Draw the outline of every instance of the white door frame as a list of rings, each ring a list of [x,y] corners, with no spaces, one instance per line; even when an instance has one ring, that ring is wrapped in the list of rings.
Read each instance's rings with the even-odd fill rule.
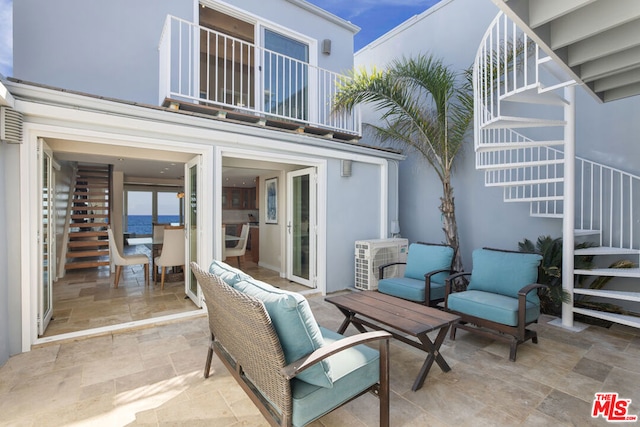
[[[25,123],[23,127],[23,142],[20,147],[20,169],[22,178],[20,182],[20,194],[27,194],[29,197],[20,197],[20,208],[23,213],[20,224],[21,246],[21,260],[30,260],[21,264],[21,302],[22,324],[21,344],[23,352],[30,351],[32,345],[50,342],[61,339],[74,338],[93,334],[97,332],[113,331],[137,325],[156,323],[161,318],[156,318],[119,325],[42,338],[38,338],[38,278],[41,273],[37,237],[41,213],[38,188],[39,170],[40,166],[37,154],[38,138],[72,140],[113,147],[129,147],[185,153],[201,156],[203,166],[201,176],[202,182],[212,182],[212,168],[205,165],[213,165],[214,147],[209,145],[173,141],[147,137],[143,137],[41,124]],[[212,188],[208,187],[201,192],[202,207],[199,213],[202,236],[211,235],[212,223]],[[211,241],[202,238],[198,246],[198,259],[211,259],[213,253]],[[192,316],[201,314],[200,309],[190,312],[166,316],[162,320]]]
[[[215,159],[214,200],[221,200],[222,194],[222,157],[228,157],[242,159],[292,164],[316,168],[317,177],[317,217],[316,266],[317,290],[326,295],[326,229],[327,220],[326,213],[327,187],[327,160],[323,158],[313,158],[306,156],[291,154],[284,154],[274,150],[270,152],[226,147],[217,147]],[[218,235],[222,232],[222,210],[220,202],[215,204],[215,215],[216,221],[215,228]],[[286,255],[286,227],[282,227],[280,237],[282,253]],[[286,256],[282,256],[280,269],[283,278],[286,272]],[[222,246],[218,244],[215,256],[219,259],[222,254]]]
[[[37,142],[38,164],[38,177],[39,187],[38,198],[41,202],[40,204],[37,237],[39,258],[38,295],[38,335],[43,335],[49,322],[52,318],[53,310],[53,293],[52,289],[55,275],[56,275],[55,242],[55,211],[52,205],[54,198],[53,155],[51,150],[43,139],[39,138]],[[46,230],[45,232],[43,221],[43,207],[42,202],[44,197],[43,186],[44,175],[43,164],[46,155],[48,159],[47,166],[47,210],[48,208]],[[45,240],[45,233],[47,237],[47,266],[48,272],[47,279],[48,283],[45,284],[43,279],[44,263],[43,256]],[[48,303],[45,306],[45,299]]]

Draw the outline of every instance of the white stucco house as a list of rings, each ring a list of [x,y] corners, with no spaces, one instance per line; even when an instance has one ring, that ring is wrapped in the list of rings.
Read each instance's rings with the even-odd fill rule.
[[[442,0],[354,54],[352,38],[358,28],[302,0],[280,0],[273,2],[194,0],[114,1],[87,6],[81,0],[59,0],[56,5],[28,0],[14,3],[14,76],[1,80],[0,100],[4,113],[21,123],[22,135],[0,142],[0,321],[0,362],[38,342],[43,290],[43,259],[59,261],[42,246],[44,194],[67,201],[75,163],[112,164],[114,194],[123,194],[141,184],[183,193],[196,204],[186,204],[185,218],[189,258],[204,261],[221,256],[221,230],[232,203],[225,182],[237,175],[257,179],[260,264],[326,293],[353,286],[353,242],[359,239],[388,237],[392,221],[399,220],[402,234],[411,241],[443,241],[439,210],[440,185],[437,176],[418,159],[381,146],[360,129],[360,117],[335,117],[328,113],[336,76],[355,66],[382,66],[397,57],[431,52],[459,70],[474,66],[476,78],[476,123],[453,177],[463,262],[470,271],[472,250],[483,246],[516,249],[520,239],[549,235],[565,239],[563,280],[570,295],[614,302],[632,313],[639,313],[638,268],[618,272],[607,268],[612,259],[626,258],[638,264],[640,253],[640,120],[638,33],[639,11],[637,1],[580,0],[563,2],[516,0]],[[311,261],[305,278],[291,274],[296,254],[287,233],[294,197],[288,190],[300,175],[308,191],[303,203],[315,214],[305,252]],[[577,271],[573,265],[573,243],[588,238],[599,247],[581,253],[599,259],[597,272]],[[575,312],[638,327],[637,315],[613,316],[565,304],[561,325],[572,328]],[[575,275],[615,275],[605,289],[595,291],[573,288]],[[264,185],[277,177],[278,220],[266,219]],[[127,208],[124,197],[113,201],[112,226],[122,239]],[[59,255],[64,224],[58,217],[55,247]],[[197,288],[187,281],[186,293],[198,302]],[[362,122],[376,122],[376,115],[364,108]],[[501,56],[520,43],[526,53]],[[52,174],[43,174],[43,158],[51,159]],[[486,75],[500,76],[489,86]],[[500,68],[490,69],[491,58]]]
[[[80,0],[45,2],[27,0],[14,3],[14,75],[0,81],[3,135],[0,152],[0,363],[38,342],[53,309],[50,292],[57,278],[66,274],[69,235],[85,227],[74,223],[73,196],[88,200],[83,206],[98,211],[90,197],[78,193],[77,177],[82,168],[102,166],[108,173],[108,209],[98,214],[104,225],[89,229],[100,242],[108,221],[122,246],[132,191],[150,193],[149,212],[156,219],[161,197],[184,201],[180,215],[185,225],[186,261],[196,260],[205,265],[222,255],[222,230],[251,220],[259,231],[259,266],[276,271],[279,275],[324,293],[352,287],[354,274],[353,256],[355,240],[389,237],[390,222],[397,219],[398,164],[405,157],[395,150],[371,146],[362,138],[359,115],[331,115],[331,100],[342,74],[353,67],[353,36],[359,28],[303,0],[252,1],[174,0],[113,1],[89,4]],[[193,276],[185,275],[185,293],[199,307],[202,299]],[[275,192],[270,199],[264,195],[267,181]]]

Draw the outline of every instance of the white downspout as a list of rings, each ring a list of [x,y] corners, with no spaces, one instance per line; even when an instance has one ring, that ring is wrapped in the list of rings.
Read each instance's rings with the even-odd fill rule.
[[[575,182],[575,85],[564,88],[564,96],[568,103],[564,108],[564,114],[566,123],[564,129],[564,177],[563,254],[562,277],[563,289],[570,297],[569,303],[562,303],[562,326],[566,328],[573,328],[573,310],[574,266],[575,228],[575,203],[576,197],[575,193],[576,189]]]

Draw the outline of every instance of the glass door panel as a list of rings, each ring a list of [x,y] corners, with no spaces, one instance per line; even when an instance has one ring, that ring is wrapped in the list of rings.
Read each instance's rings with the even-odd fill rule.
[[[316,222],[316,199],[315,168],[311,168],[288,173],[287,226],[287,255],[287,271],[289,280],[297,282],[315,289],[316,241],[315,236]]]
[[[302,120],[308,120],[309,76],[309,50],[308,45],[265,28],[264,33],[264,45],[265,49],[263,61],[264,107],[266,113]]]
[[[185,293],[197,306],[201,306],[200,297],[198,291],[197,281],[189,266],[189,262],[198,262],[198,190],[199,186],[198,177],[198,172],[200,156],[198,156],[185,165],[185,176],[187,177],[185,181],[185,196],[186,200],[185,225],[186,250],[185,252],[187,259],[185,263]]]
[[[43,335],[51,319],[53,310],[52,292],[53,278],[55,274],[55,260],[53,254],[54,243],[52,225],[54,220],[52,215],[53,211],[52,205],[53,199],[53,194],[51,154],[44,142],[40,140],[39,145],[39,151],[41,154],[41,175],[40,179],[41,187],[41,220],[39,233],[40,237],[41,275],[39,282],[40,291],[39,296],[38,319],[38,335]]]

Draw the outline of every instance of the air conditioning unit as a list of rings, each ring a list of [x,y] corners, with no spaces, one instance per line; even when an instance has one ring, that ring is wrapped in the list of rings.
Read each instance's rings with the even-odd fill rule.
[[[0,109],[0,140],[9,143],[22,143],[22,130],[23,118],[22,114],[9,107],[2,106]]]
[[[406,262],[408,250],[408,239],[400,238],[393,238],[389,239],[383,239],[363,240],[355,242],[355,288],[362,290],[376,290],[378,287],[379,273],[379,267],[383,265],[395,262]],[[400,276],[404,274],[404,265],[396,265],[385,270],[385,277]]]

